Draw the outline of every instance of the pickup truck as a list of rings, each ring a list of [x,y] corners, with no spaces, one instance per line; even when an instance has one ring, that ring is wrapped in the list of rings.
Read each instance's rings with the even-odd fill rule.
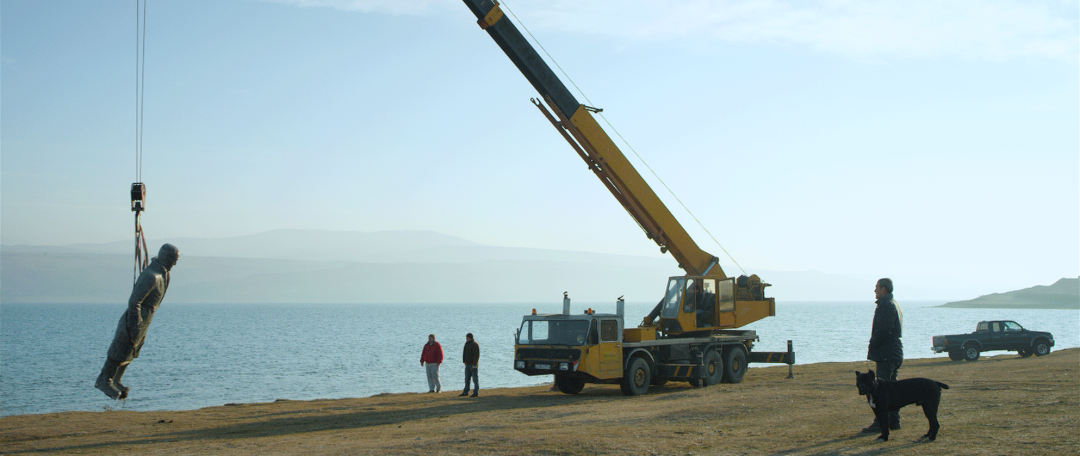
[[[974,361],[978,359],[981,352],[998,350],[1015,351],[1022,357],[1027,357],[1031,355],[1041,356],[1049,353],[1054,341],[1052,334],[1048,332],[1030,331],[1013,321],[979,321],[975,333],[938,336],[932,336],[933,348],[935,353],[947,352],[951,360],[956,361],[963,359],[969,361]]]

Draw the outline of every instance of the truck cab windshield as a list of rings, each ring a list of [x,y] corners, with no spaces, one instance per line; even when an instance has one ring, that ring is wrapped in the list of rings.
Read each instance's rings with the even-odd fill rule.
[[[590,321],[586,320],[527,320],[522,323],[519,334],[519,344],[526,345],[585,345],[588,338],[588,333],[590,329]]]

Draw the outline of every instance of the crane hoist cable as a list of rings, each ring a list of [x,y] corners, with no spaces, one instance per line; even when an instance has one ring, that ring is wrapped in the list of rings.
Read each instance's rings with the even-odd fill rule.
[[[145,71],[146,2],[146,0],[142,0],[141,13],[141,20],[139,0],[135,0],[136,8],[136,69],[135,90],[136,94],[135,117],[135,166],[136,170],[135,181],[131,186],[130,192],[131,200],[131,209],[135,214],[135,260],[133,281],[137,280],[138,276],[144,268],[148,266],[149,258],[144,234],[141,224],[141,214],[145,209],[146,187],[142,180],[142,148],[143,126],[143,110]]]
[[[708,235],[713,241],[742,272],[746,274],[745,270],[738,263],[693,213],[648,164],[641,156],[606,118],[602,113],[603,109],[591,107],[595,106],[584,92],[576,84],[525,25],[510,9],[504,0],[499,3],[507,11],[544,53],[548,58],[559,70],[588,103],[586,109],[599,115],[609,127],[633,153],[649,171],[677,201],[680,205]]]

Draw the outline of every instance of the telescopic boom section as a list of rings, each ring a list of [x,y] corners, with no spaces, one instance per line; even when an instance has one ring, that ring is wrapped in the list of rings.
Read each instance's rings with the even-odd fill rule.
[[[670,251],[684,271],[690,275],[726,278],[715,257],[701,249],[697,245],[596,121],[585,105],[580,104],[511,21],[504,17],[498,3],[490,0],[462,0],[476,16],[480,27],[486,31],[524,75],[554,112],[554,117],[540,102],[534,102],[563,135],[650,238],[660,246],[662,252]]]

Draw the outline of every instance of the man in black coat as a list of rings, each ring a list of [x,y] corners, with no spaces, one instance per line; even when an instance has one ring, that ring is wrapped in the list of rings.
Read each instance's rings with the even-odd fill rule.
[[[897,372],[903,362],[902,335],[902,312],[900,307],[893,298],[893,284],[890,278],[882,278],[877,281],[875,288],[875,294],[877,298],[871,337],[869,343],[867,359],[876,362],[876,375],[878,379],[897,381]],[[890,429],[900,429],[899,413],[894,411],[890,413]],[[882,431],[876,417],[873,423],[862,431],[868,433]]]
[[[153,258],[150,263],[139,275],[134,285],[127,309],[120,319],[111,345],[108,350],[106,362],[94,386],[112,399],[123,399],[127,397],[129,389],[119,382],[131,360],[138,357],[154,313],[160,304],[169,284],[169,272],[176,263],[179,255],[178,249],[170,244],[164,244],[159,251],[158,256]]]
[[[462,359],[465,366],[465,390],[458,396],[467,396],[470,386],[470,379],[473,384],[473,391],[470,397],[478,397],[478,391],[479,387],[477,366],[480,353],[478,344],[473,339],[473,334],[469,332],[466,336],[466,342],[464,346]]]

